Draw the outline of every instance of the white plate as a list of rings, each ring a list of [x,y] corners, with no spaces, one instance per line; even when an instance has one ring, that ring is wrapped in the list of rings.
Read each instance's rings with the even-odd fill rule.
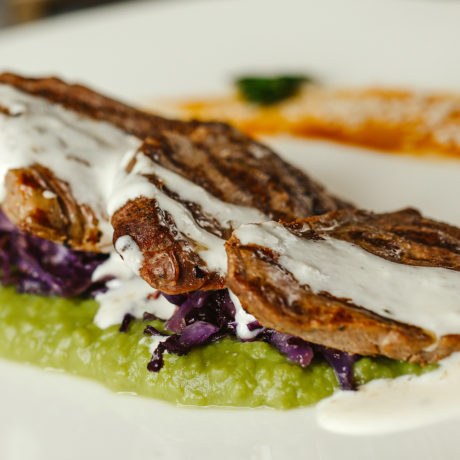
[[[340,84],[386,84],[460,90],[460,63],[455,50],[460,38],[460,4],[452,2],[314,1],[284,2],[142,3],[96,10],[0,33],[1,68],[32,74],[57,74],[72,80],[82,81],[127,100],[142,102],[155,97],[204,94],[225,90],[234,75],[247,71],[310,71],[325,81]],[[380,436],[350,437],[325,432],[316,425],[313,409],[280,412],[271,410],[228,410],[177,408],[155,401],[112,394],[96,383],[0,361],[0,456],[2,460],[25,459],[173,459],[270,459],[307,458],[311,460],[350,459],[459,459],[460,451],[457,440],[460,422],[456,420],[406,432]],[[404,156],[396,157],[350,148],[337,148],[329,144],[279,139],[272,141],[282,154],[327,184],[330,189],[366,207],[381,210],[410,205],[416,205],[429,215],[460,224],[460,161],[433,162]]]

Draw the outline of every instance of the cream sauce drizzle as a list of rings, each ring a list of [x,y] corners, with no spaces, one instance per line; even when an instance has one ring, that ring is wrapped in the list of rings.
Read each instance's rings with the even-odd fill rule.
[[[234,233],[243,245],[254,244],[270,248],[280,255],[278,261],[282,266],[292,273],[301,285],[308,285],[316,293],[324,291],[336,297],[349,299],[354,303],[387,318],[420,327],[432,332],[437,336],[460,333],[460,272],[442,268],[413,266],[395,263],[372,254],[358,246],[338,239],[308,240],[297,237],[277,222],[267,222],[260,225],[244,225]]]
[[[92,281],[99,281],[111,277],[115,278],[106,283],[108,290],[104,293],[97,294],[95,298],[100,305],[99,309],[94,319],[95,324],[100,328],[104,329],[110,326],[120,324],[126,314],[130,314],[137,318],[141,318],[144,312],[149,312],[164,320],[169,319],[175,311],[176,306],[167,301],[163,296],[157,296],[157,290],[153,288],[146,282],[133,273],[131,269],[123,262],[119,255],[113,252],[108,260],[99,266],[93,274]]]
[[[115,248],[118,253],[123,259],[127,266],[131,269],[133,273],[139,275],[143,262],[143,255],[136,243],[129,235],[123,235],[122,237],[118,238],[115,244]]]
[[[235,307],[235,312],[236,332],[238,337],[243,340],[249,340],[254,338],[260,333],[260,329],[256,329],[252,331],[249,329],[248,325],[253,322],[257,321],[255,317],[249,313],[245,311],[240,302],[237,296],[229,289],[228,289],[231,300]]]
[[[355,392],[347,392],[339,391],[329,398],[319,403],[316,408],[316,414],[319,425],[328,430],[345,434],[381,434],[414,428],[454,418],[460,418],[460,394],[459,390],[460,374],[460,352],[440,362],[440,368],[432,372],[417,377],[408,375],[399,377],[395,379],[382,379],[373,381],[361,387]]]
[[[171,198],[147,179],[145,175],[154,174],[172,191],[178,194],[183,200],[192,201],[199,205],[205,213],[218,220],[221,225],[227,228],[232,229],[248,222],[261,222],[267,219],[262,213],[255,209],[224,202],[213,196],[203,188],[194,184],[178,174],[162,167],[140,152],[136,156],[136,161],[130,173],[123,173],[119,178],[117,187],[110,200],[108,209],[111,216],[128,201],[142,196],[156,200],[160,208],[168,213],[174,221],[178,231],[195,242],[199,248],[197,252],[207,265],[209,269],[225,275],[227,268],[227,259],[224,247],[224,240],[202,228],[185,205]],[[132,156],[128,155],[123,164],[128,164]]]
[[[101,246],[111,248],[112,229],[109,224],[106,209],[108,198],[112,190],[113,180],[120,166],[120,162],[127,151],[134,151],[141,145],[139,140],[108,123],[94,120],[43,99],[20,91],[8,85],[0,84],[0,105],[7,108],[11,116],[0,113],[0,165],[1,201],[5,192],[3,185],[6,173],[11,169],[27,167],[38,163],[52,170],[58,178],[69,183],[73,194],[79,204],[88,204],[101,222],[100,228],[103,233]]]

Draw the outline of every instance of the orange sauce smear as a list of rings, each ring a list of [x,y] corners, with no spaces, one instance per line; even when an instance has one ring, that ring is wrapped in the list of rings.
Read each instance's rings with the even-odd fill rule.
[[[381,150],[389,153],[432,154],[460,158],[460,95],[445,93],[431,93],[379,88],[357,89],[335,89],[317,86],[306,86],[298,96],[275,106],[266,107],[254,105],[242,100],[236,95],[220,98],[185,101],[179,105],[179,109],[188,118],[227,121],[252,136],[264,135],[287,134],[301,137],[328,140]]]

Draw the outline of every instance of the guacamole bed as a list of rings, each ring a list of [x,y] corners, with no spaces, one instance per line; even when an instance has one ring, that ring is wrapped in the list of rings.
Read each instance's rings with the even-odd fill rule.
[[[150,357],[147,343],[139,343],[144,336],[143,331],[148,323],[137,320],[132,322],[127,333],[120,333],[116,325],[103,331],[93,324],[93,318],[99,305],[93,300],[71,300],[16,293],[12,287],[0,287],[0,356],[12,360],[31,363],[42,367],[61,369],[73,374],[97,380],[113,390],[121,392],[133,392],[143,396],[157,398],[180,404],[204,406],[209,405],[247,407],[266,406],[282,409],[310,405],[331,394],[338,387],[335,375],[329,365],[320,360],[315,360],[305,369],[290,362],[271,346],[263,342],[242,342],[226,339],[214,344],[197,348],[185,356],[165,355],[165,367],[158,373],[149,372],[146,367]],[[409,373],[419,374],[434,367],[430,365],[423,369],[417,365],[381,358],[363,358],[354,365],[356,383],[360,384],[376,378],[396,376]],[[160,322],[152,322],[154,326],[161,327]]]

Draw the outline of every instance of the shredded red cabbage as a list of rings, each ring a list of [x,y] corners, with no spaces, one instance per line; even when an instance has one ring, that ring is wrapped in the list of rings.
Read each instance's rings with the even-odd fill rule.
[[[310,344],[302,339],[288,334],[281,333],[271,329],[265,329],[263,339],[278,349],[281,353],[286,355],[290,361],[297,363],[302,367],[307,367],[310,363],[314,355],[313,350]]]
[[[135,320],[135,317],[129,313],[124,315],[122,322],[119,328],[119,332],[128,332],[130,323]]]
[[[323,346],[315,345],[315,349],[321,353],[321,354],[333,369],[339,382],[340,386],[342,390],[355,390],[356,388],[353,378],[353,366],[359,356],[358,355],[340,351]]]
[[[96,267],[106,260],[108,256],[104,254],[72,250],[66,247],[32,235],[22,232],[7,219],[4,213],[0,209],[0,282],[5,285],[14,285],[18,292],[45,295],[54,295],[62,297],[91,297],[105,289],[105,280],[94,284],[90,278]]]
[[[165,325],[165,329],[173,334],[169,336],[157,346],[148,365],[148,369],[153,372],[159,372],[164,364],[164,352],[180,355],[188,354],[195,346],[208,344],[227,336],[236,337],[235,308],[226,289],[216,291],[197,291],[187,295],[175,296],[163,295],[178,307],[175,313]],[[311,362],[315,354],[323,356],[333,369],[342,389],[347,390],[354,389],[353,376],[353,365],[356,360],[357,356],[343,352],[313,345],[298,337],[261,327],[258,321],[250,324],[252,330],[260,329],[259,333],[253,340],[265,341],[275,347],[291,361],[296,363],[303,367],[307,367]],[[151,326],[146,326],[145,334],[167,336]]]
[[[171,303],[175,305],[180,305],[187,299],[187,295],[185,294],[179,294],[173,295],[162,293],[163,296]]]

